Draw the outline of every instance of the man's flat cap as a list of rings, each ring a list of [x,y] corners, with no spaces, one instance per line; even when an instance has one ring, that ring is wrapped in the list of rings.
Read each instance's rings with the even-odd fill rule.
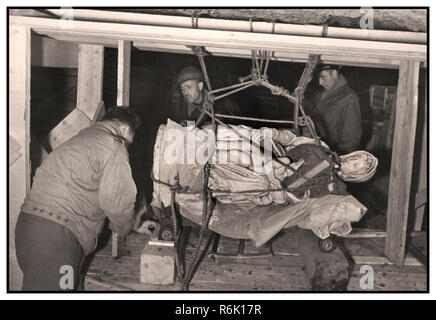
[[[337,70],[339,73],[341,69],[341,66],[337,65],[321,65],[318,67],[317,74],[318,74],[323,71],[326,70]]]

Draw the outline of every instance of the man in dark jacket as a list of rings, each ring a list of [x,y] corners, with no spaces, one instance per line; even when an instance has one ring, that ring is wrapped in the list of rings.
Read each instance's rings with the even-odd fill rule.
[[[357,95],[349,86],[345,78],[339,72],[337,67],[328,65],[321,67],[319,74],[319,84],[326,90],[321,94],[321,98],[312,115],[312,118],[315,123],[318,135],[330,146],[330,148],[339,154],[346,154],[357,150],[361,139],[361,116],[360,107]]]
[[[82,130],[75,136],[52,151],[42,164],[36,171],[32,188],[22,205],[15,232],[17,260],[24,275],[22,289],[26,291],[57,291],[77,289],[81,278],[81,269],[85,257],[96,248],[99,235],[104,225],[107,216],[120,236],[125,236],[132,230],[135,220],[134,208],[137,190],[133,180],[128,156],[127,147],[133,140],[135,130],[140,126],[140,120],[130,107],[113,107],[108,110],[102,121]]]
[[[206,105],[212,103],[208,98],[208,93],[204,86],[205,86],[203,76],[199,69],[192,66],[188,66],[180,70],[177,76],[177,85],[184,99],[184,103],[176,108],[172,113],[171,118],[175,121],[183,123],[187,121],[196,121],[201,113],[201,109],[206,106],[209,111],[211,109]],[[214,112],[227,115],[240,115],[240,109],[238,105],[227,97],[216,101],[213,104],[214,108]],[[238,121],[234,121],[227,119],[220,119],[227,123],[238,123]],[[203,119],[202,124],[208,118],[207,114]]]

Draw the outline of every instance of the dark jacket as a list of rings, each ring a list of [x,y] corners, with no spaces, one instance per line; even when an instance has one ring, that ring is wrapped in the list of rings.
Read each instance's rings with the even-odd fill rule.
[[[118,127],[111,121],[103,121],[81,131],[75,136],[52,151],[42,164],[36,171],[32,188],[20,211],[42,217],[63,225],[71,231],[80,243],[85,254],[89,254],[96,246],[98,237],[107,215],[121,235],[126,235],[133,227],[133,213],[137,190],[133,180],[126,147],[123,142]]]
[[[286,155],[294,163],[302,159],[305,161],[302,166],[297,169],[298,173],[304,175],[324,160],[329,161],[329,166],[310,180],[304,183],[300,188],[302,188],[293,192],[298,197],[303,197],[307,190],[310,198],[319,197],[329,194],[348,195],[345,183],[337,177],[335,166],[333,159],[324,147],[313,144],[300,144],[288,151]],[[287,187],[301,177],[295,173],[292,175],[284,179],[283,186]]]
[[[341,75],[334,87],[322,94],[321,99],[317,105],[312,116],[314,122],[319,136],[328,144],[330,148],[340,154],[345,154],[357,150],[361,139],[361,116],[360,107],[357,95],[348,85],[345,79]]]

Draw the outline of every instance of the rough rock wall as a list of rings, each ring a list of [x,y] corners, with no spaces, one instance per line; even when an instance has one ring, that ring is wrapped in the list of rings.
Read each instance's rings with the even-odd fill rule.
[[[121,9],[116,11],[142,12],[146,13],[172,15],[187,16],[196,15],[202,17],[226,19],[231,19],[261,21],[272,21],[286,23],[320,25],[327,21],[330,26],[350,28],[359,28],[360,17],[365,13],[360,13],[360,8],[352,9],[243,9],[215,9],[211,8],[199,9],[153,9]],[[402,31],[427,32],[427,9],[374,9],[374,28],[380,30],[395,30]]]

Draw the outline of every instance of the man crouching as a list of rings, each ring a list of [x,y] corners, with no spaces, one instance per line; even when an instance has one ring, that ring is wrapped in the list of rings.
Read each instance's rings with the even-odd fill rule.
[[[135,219],[134,208],[137,189],[132,177],[127,149],[141,123],[140,119],[130,107],[111,107],[100,122],[82,130],[75,136],[52,151],[36,172],[31,190],[22,205],[15,232],[16,250],[19,265],[24,274],[22,290],[29,291],[56,291],[77,289],[81,278],[81,270],[85,257],[96,248],[99,235],[104,225],[107,216],[120,236],[125,236],[133,229]],[[74,285],[66,285],[61,280],[66,272],[71,272]]]

